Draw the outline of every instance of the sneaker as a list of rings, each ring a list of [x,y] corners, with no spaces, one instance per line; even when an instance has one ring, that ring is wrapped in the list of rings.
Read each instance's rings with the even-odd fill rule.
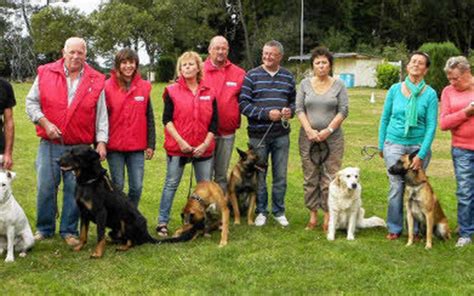
[[[255,220],[255,226],[260,226],[258,227],[265,225],[266,223],[267,218],[264,214],[260,213],[260,215],[259,213]]]
[[[397,240],[400,236],[400,234],[398,233],[389,233],[388,235],[387,233],[386,239],[391,240]]]
[[[38,232],[37,231],[34,235],[34,240],[37,241],[41,241],[46,239],[46,238],[42,233]]]
[[[458,247],[464,247],[472,243],[472,240],[468,237],[460,237],[457,242],[455,246]]]
[[[289,225],[289,222],[285,216],[286,215],[282,215],[277,217],[274,216],[274,218],[281,226],[285,227]]]
[[[63,238],[67,245],[72,246],[77,246],[80,242],[75,236],[71,235],[67,235],[63,237]]]

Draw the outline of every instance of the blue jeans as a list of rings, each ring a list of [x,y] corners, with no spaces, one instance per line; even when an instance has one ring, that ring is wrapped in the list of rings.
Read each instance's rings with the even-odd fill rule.
[[[474,151],[470,150],[453,147],[452,150],[452,155],[456,179],[457,185],[457,189],[456,193],[458,201],[458,215],[459,233],[460,237],[466,237],[470,238],[474,233]]]
[[[63,238],[68,235],[78,235],[77,229],[79,213],[75,199],[75,189],[76,183],[74,175],[70,172],[61,173],[58,161],[62,154],[68,151],[74,147],[65,145],[55,144],[43,139],[39,143],[38,153],[36,161],[37,179],[37,217],[36,230],[46,237],[50,237],[54,235],[56,226],[56,219],[57,201],[56,190],[62,178],[63,182],[63,204],[61,212],[60,230],[60,234]]]
[[[113,184],[114,182],[122,192],[124,185],[124,179],[125,167],[127,167],[128,184],[129,186],[128,198],[131,203],[137,207],[142,193],[144,173],[144,151],[139,151],[135,152],[108,152],[107,157]]]
[[[397,175],[393,175],[387,172],[390,184],[390,187],[388,195],[388,200],[387,225],[389,233],[393,233],[400,234],[403,229],[403,195],[405,187],[403,176]],[[406,145],[396,144],[386,141],[384,145],[383,151],[385,164],[387,169],[394,165],[398,161],[402,155],[411,153],[419,149],[421,145]],[[423,167],[426,171],[431,158],[431,151],[429,151],[423,161]],[[414,229],[414,233],[418,233],[418,224],[415,220]]]
[[[170,217],[170,213],[175,194],[181,180],[185,166],[186,165],[180,165],[180,157],[176,156],[167,156],[167,173],[160,204],[158,224],[168,224]],[[196,182],[205,181],[211,181],[212,158],[209,159],[201,161],[194,161],[193,164]]]
[[[274,138],[267,137],[256,151],[261,160],[268,162],[269,155],[271,155],[271,161],[273,181],[272,188],[272,213],[276,218],[285,214],[285,197],[287,185],[287,169],[289,149],[289,136],[286,135],[278,137]],[[261,213],[267,216],[269,212],[267,211],[268,203],[268,195],[266,179],[268,168],[263,172],[258,171],[258,185],[257,198],[256,213],[259,214]],[[256,148],[261,139],[259,138],[249,138],[249,144]]]
[[[213,163],[214,181],[220,185],[224,192],[227,192],[227,173],[232,153],[235,138],[235,134],[231,135],[225,136],[219,136],[215,137],[216,145],[214,153]]]

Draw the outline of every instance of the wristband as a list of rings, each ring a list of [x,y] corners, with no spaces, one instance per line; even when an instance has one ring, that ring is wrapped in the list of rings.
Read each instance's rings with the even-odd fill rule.
[[[334,131],[334,129],[329,126],[327,128],[329,131],[331,135]]]

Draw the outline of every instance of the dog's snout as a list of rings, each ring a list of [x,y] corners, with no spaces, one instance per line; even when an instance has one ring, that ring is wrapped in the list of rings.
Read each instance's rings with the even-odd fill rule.
[[[353,188],[351,189],[356,189],[357,187],[357,183],[352,183],[351,187]]]

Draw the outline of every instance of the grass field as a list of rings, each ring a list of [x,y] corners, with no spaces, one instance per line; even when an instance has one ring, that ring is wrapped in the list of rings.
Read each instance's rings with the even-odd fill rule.
[[[91,229],[90,241],[83,252],[75,253],[61,241],[58,235],[53,239],[39,242],[26,258],[17,258],[13,264],[7,264],[0,260],[0,289],[3,295],[46,294],[234,294],[401,294],[474,295],[474,248],[455,249],[454,245],[457,238],[445,243],[436,239],[432,250],[426,251],[422,242],[406,249],[406,235],[397,241],[386,241],[384,229],[372,229],[357,233],[355,241],[346,241],[343,232],[337,233],[335,242],[328,242],[322,230],[304,231],[309,214],[303,203],[302,174],[297,142],[299,123],[293,118],[286,202],[290,226],[283,230],[271,218],[266,226],[258,228],[245,225],[231,226],[229,246],[218,249],[219,235],[215,234],[210,238],[201,238],[191,243],[159,246],[147,245],[135,248],[125,253],[115,252],[113,246],[108,247],[103,260],[92,260],[88,258],[95,240],[95,228]],[[360,152],[362,145],[376,145],[378,122],[385,92],[381,90],[351,89],[350,93],[350,114],[344,125],[346,140],[344,166],[357,166],[361,168],[364,206],[368,215],[386,216],[388,183],[382,160],[377,157],[369,161],[363,161]],[[34,166],[38,143],[34,130],[25,113],[24,100],[30,84],[15,84],[17,104],[15,111],[16,135],[14,157],[17,178],[14,183],[15,197],[23,207],[34,230],[36,215],[36,176]],[[162,148],[163,132],[160,118],[162,112],[161,95],[164,85],[154,85],[153,96],[158,134],[157,149],[154,159],[146,162],[145,184],[140,209],[147,218],[150,232],[154,235],[165,171],[165,153]],[[450,135],[439,130],[433,148],[433,155],[428,174],[453,229],[456,225],[456,211],[455,184],[450,156]],[[170,227],[172,231],[180,224],[179,213],[186,199],[189,174],[187,169],[175,200]],[[236,146],[245,148],[247,140],[246,129],[242,127],[238,133]],[[376,104],[370,104],[369,100],[372,90],[376,95]],[[232,164],[238,159],[234,152]]]

